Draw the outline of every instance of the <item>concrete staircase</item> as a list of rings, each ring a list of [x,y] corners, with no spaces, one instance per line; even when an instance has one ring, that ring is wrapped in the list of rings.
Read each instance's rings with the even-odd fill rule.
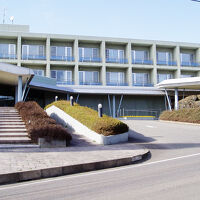
[[[31,141],[28,137],[27,131],[24,123],[18,113],[16,109],[12,107],[0,107],[0,144],[14,144],[19,145],[30,144],[31,142]]]

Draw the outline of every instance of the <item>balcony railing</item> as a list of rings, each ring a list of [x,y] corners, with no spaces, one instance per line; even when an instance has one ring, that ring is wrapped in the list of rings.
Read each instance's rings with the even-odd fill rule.
[[[46,56],[38,55],[22,55],[22,59],[25,60],[45,60],[46,58]]]
[[[157,65],[163,65],[172,66],[176,66],[177,64],[177,62],[175,61],[163,61],[157,60]]]
[[[87,82],[81,82],[80,80],[79,84],[82,85],[102,85],[102,83],[100,82],[89,82],[85,81]]]
[[[133,86],[142,87],[153,87],[153,84],[149,83],[133,83]]]
[[[128,86],[128,83],[122,82],[107,82],[106,85],[109,86]]]
[[[95,57],[80,57],[79,60],[79,62],[101,62],[101,58]]]
[[[125,58],[120,58],[122,59],[116,58],[106,58],[106,62],[109,63],[117,63],[124,64],[128,63],[128,60]]]
[[[199,67],[200,65],[200,63],[192,62],[181,62],[181,66],[186,66]]]
[[[56,80],[56,84],[59,85],[74,85],[74,81],[68,80],[64,80],[60,81]]]
[[[74,57],[70,56],[51,56],[51,60],[54,61],[74,61]]]
[[[132,64],[138,64],[151,65],[153,64],[153,61],[151,60],[145,60],[133,59],[132,62]]]
[[[16,54],[1,54],[0,52],[0,59],[16,59]]]

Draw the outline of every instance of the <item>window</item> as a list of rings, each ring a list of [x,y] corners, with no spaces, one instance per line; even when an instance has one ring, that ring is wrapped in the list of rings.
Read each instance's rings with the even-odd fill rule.
[[[71,83],[72,81],[72,71],[60,70],[51,70],[51,78],[52,78],[56,79],[58,84],[65,84],[69,83],[67,84],[73,84]]]
[[[144,61],[149,59],[148,55],[148,51],[140,50],[132,50],[132,58],[133,60]]]
[[[44,76],[44,70],[37,69],[33,69],[35,75],[40,76]]]
[[[181,78],[187,78],[194,77],[194,75],[190,74],[183,74],[182,73]]]
[[[172,79],[173,77],[173,75],[171,74],[158,74],[157,77],[157,82],[159,83],[163,81],[168,79]]]
[[[163,64],[168,62],[172,61],[172,56],[171,52],[157,52],[157,60],[159,64],[162,64],[163,61]]]
[[[79,58],[98,58],[99,56],[99,49],[97,48],[89,48],[79,47]]]
[[[181,53],[181,62],[183,63],[186,62],[184,63],[189,63],[194,62],[194,54],[188,53]]]
[[[106,72],[106,79],[107,83],[119,84],[119,85],[124,83],[125,81],[125,73],[123,72]]]
[[[16,45],[14,44],[0,44],[0,57],[3,58],[16,58]]]
[[[112,49],[106,49],[106,59],[111,59],[115,60],[120,59],[118,60],[123,59],[124,59],[124,50]]]
[[[97,71],[79,71],[79,78],[80,84],[86,84],[99,83],[99,72]]]
[[[67,56],[65,57],[71,57],[72,55],[72,47],[57,46],[51,46],[51,56],[56,57],[56,56],[61,57]]]
[[[144,86],[149,84],[149,74],[147,73],[132,73],[133,83],[135,85]]]
[[[43,57],[44,55],[44,46],[42,45],[22,45],[22,57],[25,58],[31,56],[32,59],[39,57]]]

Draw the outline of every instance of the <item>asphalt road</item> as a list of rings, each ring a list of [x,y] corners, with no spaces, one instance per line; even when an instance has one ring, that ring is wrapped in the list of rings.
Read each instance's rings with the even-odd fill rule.
[[[130,142],[137,142],[139,145],[148,147],[152,153],[152,158],[144,162],[139,164],[99,171],[61,177],[36,181],[26,182],[18,184],[8,185],[0,187],[0,199],[5,200],[9,199],[22,200],[37,199],[41,200],[62,199],[99,200],[124,199],[161,200],[169,200],[200,199],[200,126],[186,125],[180,125],[155,121],[128,121],[130,127],[136,131],[135,138]]]

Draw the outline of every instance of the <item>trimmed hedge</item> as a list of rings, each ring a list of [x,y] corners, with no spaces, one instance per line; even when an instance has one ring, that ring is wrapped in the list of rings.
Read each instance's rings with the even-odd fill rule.
[[[44,137],[50,140],[51,139],[61,140],[65,139],[68,144],[72,138],[70,134],[67,131],[67,130],[60,125],[56,124],[56,121],[48,116],[44,110],[35,102],[34,101],[30,101],[28,102],[18,102],[15,106],[26,125],[27,131],[28,129],[28,134],[32,141],[32,142],[36,143],[38,142],[38,138],[44,138]]]
[[[104,114],[102,118],[98,117],[98,112],[92,109],[87,107],[81,106],[80,105],[75,103],[74,106],[70,106],[70,102],[68,101],[60,100],[62,101],[56,101],[46,106],[45,109],[53,105],[59,108],[80,122],[92,130],[96,132],[105,136],[114,135],[115,135],[127,132],[129,129],[127,125],[117,119],[115,119]]]
[[[184,122],[195,123],[199,123],[200,125],[200,108],[187,108],[183,109],[170,111],[166,111],[162,112],[159,118],[161,120],[175,121]]]

